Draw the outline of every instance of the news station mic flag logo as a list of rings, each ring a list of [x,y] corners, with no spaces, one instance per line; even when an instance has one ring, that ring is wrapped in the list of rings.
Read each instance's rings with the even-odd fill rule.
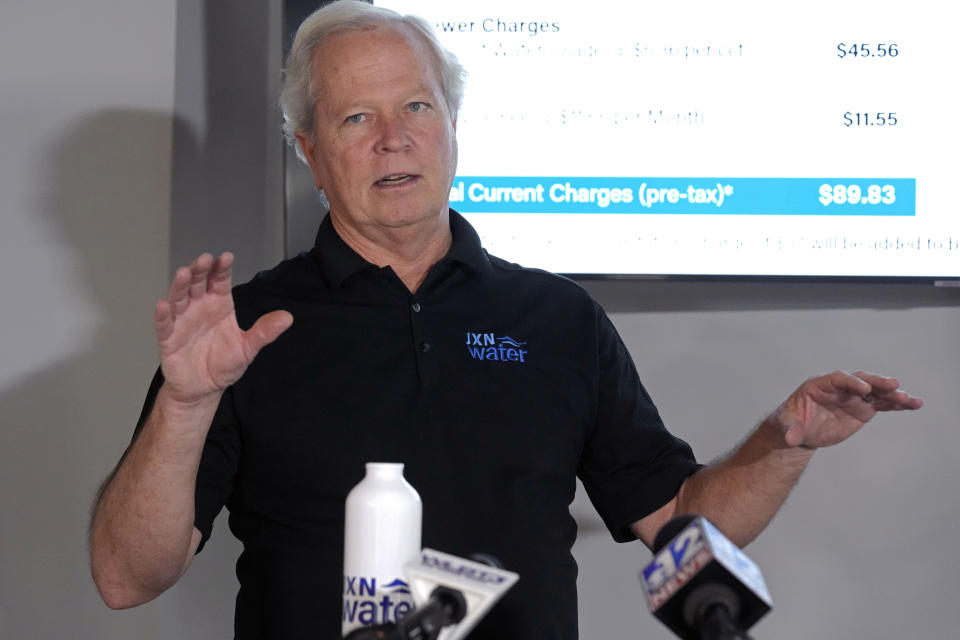
[[[680,532],[661,548],[655,551],[655,557],[641,572],[650,611],[681,638],[689,637],[694,625],[690,612],[686,610],[695,591],[705,585],[720,585],[731,590],[739,610],[733,614],[743,629],[748,629],[771,609],[772,601],[758,566],[724,536],[719,530],[703,517],[695,517]]]

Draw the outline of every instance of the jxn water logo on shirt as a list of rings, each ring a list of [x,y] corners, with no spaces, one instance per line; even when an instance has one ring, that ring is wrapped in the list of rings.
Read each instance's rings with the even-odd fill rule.
[[[471,357],[476,360],[480,360],[523,363],[528,353],[527,349],[521,348],[527,343],[518,341],[509,336],[495,337],[495,333],[489,332],[466,332],[466,346]]]

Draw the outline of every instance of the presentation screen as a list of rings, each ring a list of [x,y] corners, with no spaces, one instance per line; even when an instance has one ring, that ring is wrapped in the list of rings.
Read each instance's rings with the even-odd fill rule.
[[[957,175],[960,140],[955,22],[932,0],[911,2],[814,0],[790,4],[761,1],[664,1],[610,0],[595,2],[384,0],[375,4],[426,18],[468,71],[465,99],[458,118],[459,163],[449,202],[475,226],[489,252],[512,261],[565,274],[960,278],[960,234]]]

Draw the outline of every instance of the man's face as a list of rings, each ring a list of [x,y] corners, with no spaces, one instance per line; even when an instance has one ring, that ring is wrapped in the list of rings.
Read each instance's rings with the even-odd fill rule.
[[[455,173],[457,156],[455,123],[442,96],[439,79],[422,43],[389,27],[335,34],[315,50],[314,79],[317,101],[314,117],[316,144],[303,134],[297,137],[310,164],[317,187],[324,189],[335,222],[369,238],[389,229],[415,228],[419,222],[435,222],[447,214],[450,187]]]

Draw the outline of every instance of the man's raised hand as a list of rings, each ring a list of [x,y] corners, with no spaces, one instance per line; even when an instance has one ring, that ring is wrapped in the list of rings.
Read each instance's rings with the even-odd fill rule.
[[[231,290],[232,253],[224,253],[216,260],[209,254],[200,255],[190,266],[178,269],[165,299],[157,303],[154,319],[167,394],[173,399],[186,403],[196,402],[212,394],[218,394],[238,380],[262,347],[273,341],[293,323],[291,313],[279,310],[264,315],[245,333],[237,324]]]
[[[853,374],[838,371],[807,380],[775,411],[772,417],[777,421],[788,445],[792,447],[800,446],[811,449],[832,445],[844,441],[881,411],[915,410],[922,406],[923,401],[899,389],[899,382],[895,379],[859,371]]]

